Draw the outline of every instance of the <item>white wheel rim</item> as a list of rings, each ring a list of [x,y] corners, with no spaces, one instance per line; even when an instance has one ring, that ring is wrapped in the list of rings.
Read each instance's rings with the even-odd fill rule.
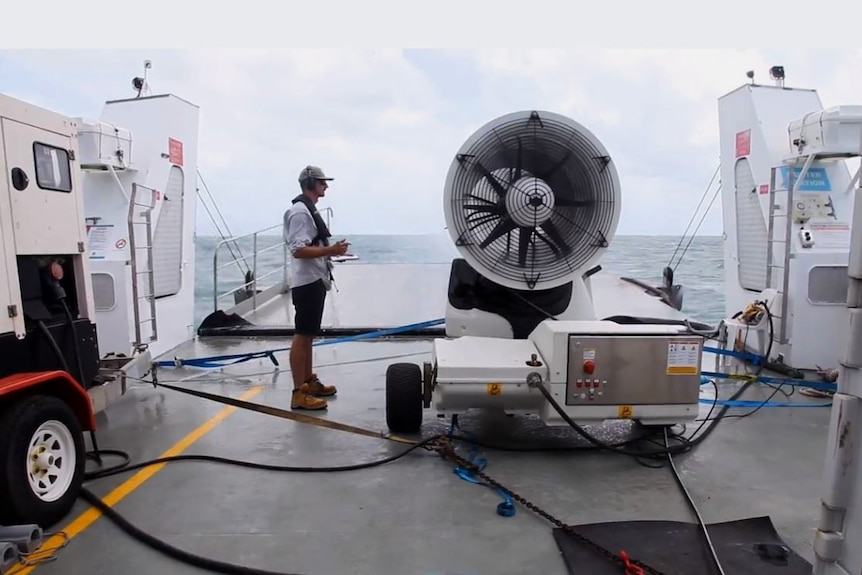
[[[52,502],[57,500],[65,494],[71,484],[76,466],[76,455],[75,444],[70,430],[62,423],[56,420],[50,420],[45,422],[34,432],[28,445],[26,466],[28,479],[32,492],[41,500],[45,502]]]

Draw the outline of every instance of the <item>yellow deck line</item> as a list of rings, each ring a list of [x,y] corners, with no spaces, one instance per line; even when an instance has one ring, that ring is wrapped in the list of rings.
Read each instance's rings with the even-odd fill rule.
[[[237,409],[233,406],[226,406],[208,420],[192,431],[159,456],[161,458],[179,455],[196,441],[205,435]],[[160,463],[143,468],[136,473],[109,493],[103,500],[108,506],[112,506],[131,493],[164,467],[168,463]],[[63,529],[69,540],[82,532],[98,519],[102,514],[97,508],[90,507]],[[264,389],[264,385],[256,385],[240,395],[239,399],[248,400]],[[64,539],[61,535],[54,535],[43,542],[42,548],[49,548],[63,543]],[[14,572],[15,575],[26,575],[39,565],[33,565]],[[62,561],[61,557],[57,560]]]

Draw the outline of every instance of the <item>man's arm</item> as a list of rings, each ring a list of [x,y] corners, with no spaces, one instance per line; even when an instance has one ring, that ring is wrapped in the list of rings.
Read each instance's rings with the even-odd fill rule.
[[[331,250],[326,246],[311,246],[313,238],[317,235],[317,228],[311,215],[304,211],[290,211],[285,217],[285,225],[287,229],[286,239],[289,250],[293,257],[303,259],[323,257],[329,255]]]

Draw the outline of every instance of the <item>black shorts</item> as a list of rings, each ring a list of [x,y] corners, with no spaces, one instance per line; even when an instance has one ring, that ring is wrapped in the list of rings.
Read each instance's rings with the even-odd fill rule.
[[[294,329],[295,333],[303,335],[316,336],[320,331],[327,290],[322,279],[291,289],[291,296],[295,311]]]

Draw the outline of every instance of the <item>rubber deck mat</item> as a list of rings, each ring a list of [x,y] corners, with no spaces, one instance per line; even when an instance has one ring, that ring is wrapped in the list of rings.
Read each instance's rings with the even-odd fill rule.
[[[668,521],[627,521],[574,526],[574,531],[615,553],[625,549],[631,559],[636,559],[668,575],[718,575],[701,531],[696,523]],[[768,516],[707,525],[709,534],[724,572],[729,575],[811,575],[812,565],[788,547],[780,538]],[[599,575],[623,573],[622,567],[580,541],[556,527],[554,537],[571,575]]]

